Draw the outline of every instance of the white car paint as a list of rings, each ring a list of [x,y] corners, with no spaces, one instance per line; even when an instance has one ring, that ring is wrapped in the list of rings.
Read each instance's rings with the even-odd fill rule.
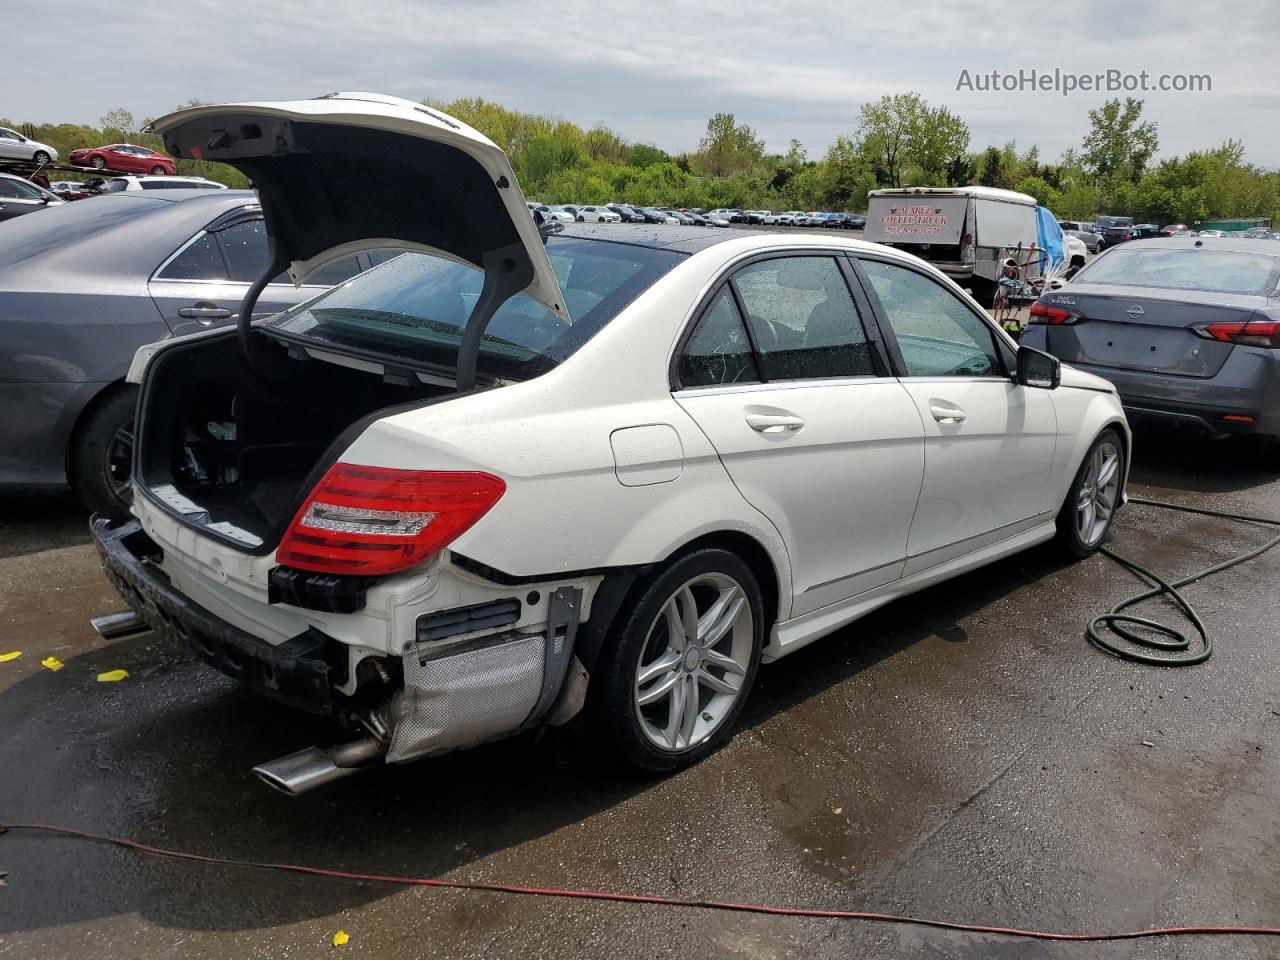
[[[36,154],[43,152],[49,156],[50,163],[59,161],[59,152],[49,145],[30,139],[12,128],[0,127],[0,158],[26,160],[33,160]]]
[[[200,177],[156,175],[120,175],[107,180],[104,188],[105,192],[132,192],[148,190],[187,189],[202,189],[223,190],[228,189],[226,185]]]
[[[609,209],[603,205],[575,205],[566,205],[564,209],[572,215],[577,222],[598,222],[621,223],[621,215]]]
[[[751,232],[700,249],[659,278],[571,356],[543,375],[396,412],[371,421],[339,456],[343,463],[386,468],[484,472],[503,479],[507,491],[485,515],[429,561],[371,585],[365,609],[346,615],[268,603],[268,576],[276,563],[272,551],[256,557],[196,531],[142,494],[132,510],[163,551],[162,569],[176,587],[217,616],[276,645],[310,626],[349,646],[351,668],[368,655],[412,656],[417,615],[506,596],[512,591],[449,562],[454,554],[499,571],[544,597],[523,607],[518,630],[546,630],[547,595],[564,584],[582,591],[584,621],[609,572],[661,564],[701,537],[729,533],[750,538],[769,557],[778,606],[766,633],[765,660],[776,659],[889,601],[1047,539],[1086,450],[1104,427],[1129,433],[1115,390],[1098,378],[1066,368],[1055,391],[1017,385],[1008,376],[864,377],[673,388],[669,370],[705,299],[748,260],[769,254],[872,257],[920,272],[965,304],[998,341],[1014,348],[975,302],[937,269],[905,253],[848,237]],[[380,125],[441,142],[441,130],[408,113],[390,118],[376,103],[370,110]],[[170,342],[140,350],[130,377],[145,378],[148,364],[175,346]],[[359,124],[360,105],[341,102],[334,112],[346,124]]]

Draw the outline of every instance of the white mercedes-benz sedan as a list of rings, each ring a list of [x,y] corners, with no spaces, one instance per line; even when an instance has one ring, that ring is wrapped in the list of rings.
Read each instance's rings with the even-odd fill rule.
[[[761,664],[794,651],[893,599],[1052,538],[1078,558],[1098,548],[1123,498],[1131,435],[1112,386],[1008,339],[967,295],[927,263],[887,248],[838,237],[576,224],[544,237],[501,150],[477,132],[431,107],[357,92],[304,101],[192,107],[155,122],[173,157],[225,161],[249,175],[259,192],[273,259],[231,326],[143,348],[129,376],[141,383],[131,523],[94,522],[95,537],[111,580],[146,623],[264,695],[337,720],[347,734],[255,768],[265,781],[291,794],[380,763],[429,756],[587,715],[618,752],[647,770],[672,770],[705,756],[729,738]],[[328,264],[364,251],[384,263],[277,316],[252,318],[257,291],[284,269],[298,284]]]

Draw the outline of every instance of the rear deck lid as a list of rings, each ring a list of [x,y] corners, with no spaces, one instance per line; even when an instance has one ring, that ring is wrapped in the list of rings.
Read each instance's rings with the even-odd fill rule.
[[[1262,242],[1252,249],[1239,249],[1167,238],[1132,242],[1095,260],[1062,290],[1042,298],[1046,305],[1066,308],[1074,317],[1071,323],[1049,326],[1050,350],[1065,361],[1200,378],[1215,377],[1234,348],[1233,344],[1200,336],[1196,330],[1212,323],[1245,323],[1267,308],[1280,276],[1280,259]]]
[[[166,150],[175,157],[225,162],[245,173],[259,193],[268,234],[286,258],[295,284],[332,262],[361,251],[391,247],[427,253],[509,275],[507,280],[565,320],[569,320],[559,286],[507,156],[492,141],[457,119],[413,101],[371,93],[337,93],[310,100],[222,104],[184,109],[154,121],[151,128],[163,136]]]

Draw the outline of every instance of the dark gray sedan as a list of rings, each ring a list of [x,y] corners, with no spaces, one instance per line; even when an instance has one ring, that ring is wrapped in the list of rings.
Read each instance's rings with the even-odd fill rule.
[[[119,516],[128,509],[135,389],[123,381],[137,347],[154,341],[231,324],[247,286],[265,270],[267,251],[261,211],[251,191],[124,192],[53,207],[40,214],[0,224],[0,485],[34,487],[70,485],[91,510]],[[366,253],[331,264],[298,289],[283,274],[270,284],[257,305],[263,316],[275,313],[359,272],[372,262]]]
[[[1130,418],[1150,417],[1194,425],[1215,435],[1246,434],[1260,438],[1267,463],[1280,465],[1280,250],[1268,240],[1176,238],[1131,241],[1098,257],[1061,290],[1043,295],[1031,310],[1031,323],[1021,341],[1114,382]]]

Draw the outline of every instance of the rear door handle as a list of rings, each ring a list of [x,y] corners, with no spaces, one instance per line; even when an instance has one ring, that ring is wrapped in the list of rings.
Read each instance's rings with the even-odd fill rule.
[[[804,421],[795,415],[783,414],[772,414],[748,413],[745,418],[747,423],[754,431],[765,433],[779,433],[800,430],[804,425]]]
[[[199,302],[192,306],[180,308],[177,312],[179,316],[185,319],[194,319],[203,325],[207,325],[217,320],[224,320],[232,317],[232,312],[228,309],[219,307],[215,304],[207,302]]]
[[[929,408],[934,419],[940,423],[963,423],[968,415],[958,406],[944,400],[936,399],[930,399]]]

